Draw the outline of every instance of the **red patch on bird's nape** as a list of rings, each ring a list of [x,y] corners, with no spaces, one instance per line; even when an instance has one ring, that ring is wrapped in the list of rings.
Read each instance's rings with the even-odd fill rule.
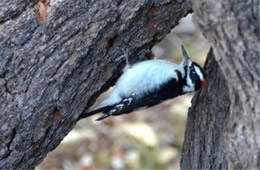
[[[202,79],[201,82],[201,86],[204,86],[206,83],[206,81]]]

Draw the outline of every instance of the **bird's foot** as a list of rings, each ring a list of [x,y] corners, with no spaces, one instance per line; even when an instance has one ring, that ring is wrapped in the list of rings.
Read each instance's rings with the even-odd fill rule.
[[[126,63],[126,66],[130,66],[129,61],[128,57],[129,59],[129,50],[124,48],[120,50],[124,53],[123,54],[115,59],[115,61],[118,61],[122,59],[125,59]]]

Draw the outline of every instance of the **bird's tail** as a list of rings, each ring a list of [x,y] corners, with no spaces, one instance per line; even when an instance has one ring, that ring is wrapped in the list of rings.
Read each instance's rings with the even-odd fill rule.
[[[104,106],[102,107],[98,107],[83,113],[79,116],[78,120],[91,116],[97,113],[101,112],[105,113],[110,110],[112,106]]]

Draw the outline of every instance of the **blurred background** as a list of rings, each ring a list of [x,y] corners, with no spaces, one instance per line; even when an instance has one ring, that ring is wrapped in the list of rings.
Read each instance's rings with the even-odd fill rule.
[[[181,152],[183,143],[188,109],[191,105],[191,100],[194,94],[187,94],[145,110],[136,112],[126,115],[115,117],[111,117],[99,122],[95,121],[98,115],[79,121],[75,128],[69,133],[55,150],[49,153],[43,162],[37,166],[37,170],[53,169],[78,170],[113,169],[165,169],[178,170],[180,165]],[[183,44],[192,60],[203,66],[209,48],[209,44],[203,37],[192,21],[192,15],[188,15],[187,17],[182,19],[177,27],[176,26],[166,38],[152,49],[155,58],[159,58],[176,63],[182,61],[181,45]],[[97,101],[98,104],[109,92],[102,95]]]

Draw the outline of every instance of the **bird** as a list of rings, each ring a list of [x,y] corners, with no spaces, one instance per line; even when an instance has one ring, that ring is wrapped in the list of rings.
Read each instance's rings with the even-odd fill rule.
[[[113,89],[106,99],[105,99],[95,108],[83,113],[79,116],[79,120],[101,112],[103,114],[95,120],[99,121],[111,116],[117,116],[148,108],[181,95],[198,90],[206,83],[205,77],[205,73],[201,67],[196,63],[190,60],[188,55],[183,45],[181,46],[183,58],[181,62],[177,64],[165,60],[157,59],[153,59],[144,61],[130,65],[128,61],[128,51],[123,50],[124,54],[120,57],[126,57],[126,65],[121,76],[120,76]]]

